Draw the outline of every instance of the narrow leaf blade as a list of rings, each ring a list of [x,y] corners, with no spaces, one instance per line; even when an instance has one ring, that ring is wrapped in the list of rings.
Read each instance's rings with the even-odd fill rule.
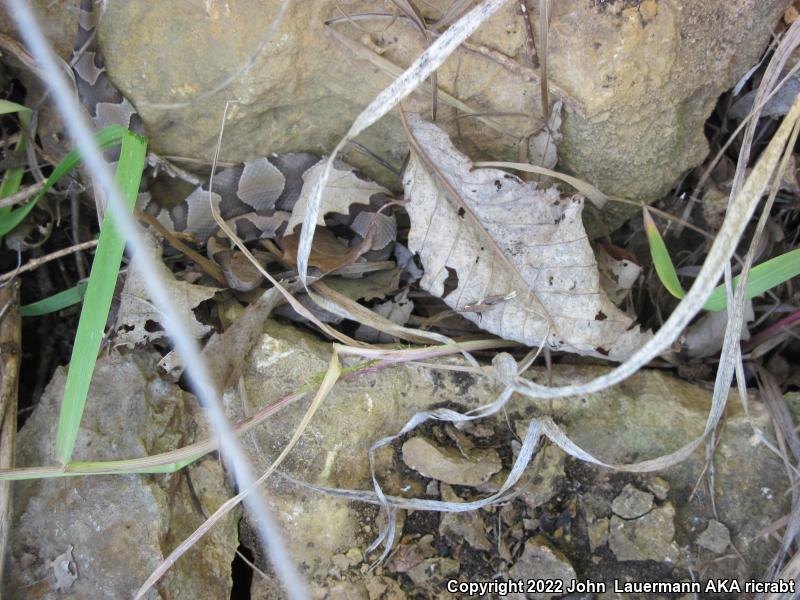
[[[14,102],[3,99],[0,99],[0,115],[8,114],[16,112],[23,113],[29,113],[32,111],[27,107]]]
[[[9,168],[3,175],[2,182],[0,182],[0,198],[4,198],[16,193],[20,188],[23,176],[25,172],[25,167],[21,166]],[[24,130],[28,128],[30,124],[30,115],[31,111],[25,107],[21,107],[20,114],[20,119],[23,129],[14,147],[14,154],[21,155],[24,151],[27,145]],[[10,206],[0,208],[0,215],[6,214],[12,210]]]
[[[108,314],[126,240],[120,235],[113,212],[108,212],[103,223],[76,335],[60,414],[56,439],[56,459],[63,464],[69,463],[74,448],[87,395]],[[145,139],[119,127],[121,132],[122,146],[117,171],[117,181],[127,203],[127,210],[132,211],[138,194],[140,179],[146,156],[146,143]]]
[[[667,290],[676,298],[681,299],[686,295],[680,283],[671,258],[657,227],[646,207],[643,210],[643,216],[645,232],[650,246],[651,255],[656,272],[660,280]]]
[[[800,274],[800,249],[796,249],[762,263],[752,268],[747,283],[746,298],[751,299],[784,282]],[[707,311],[719,311],[725,309],[727,305],[724,283],[715,289],[704,306]],[[740,279],[738,276],[733,279],[734,290]]]
[[[20,314],[24,317],[34,317],[56,312],[83,301],[88,282],[80,282],[75,286],[33,303],[20,307]]]
[[[80,163],[81,159],[78,151],[73,149],[59,164],[48,178],[42,190],[28,203],[6,214],[0,214],[0,238],[18,226],[48,190],[65,175]],[[101,148],[106,149],[120,141],[127,130],[117,125],[112,125],[98,133],[96,139]]]

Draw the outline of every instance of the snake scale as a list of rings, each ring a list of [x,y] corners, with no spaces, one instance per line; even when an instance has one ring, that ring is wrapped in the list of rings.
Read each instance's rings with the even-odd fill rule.
[[[212,199],[226,223],[245,241],[279,237],[287,233],[285,229],[292,210],[303,189],[305,175],[322,161],[322,157],[307,153],[291,153],[256,158],[214,174]],[[97,41],[97,23],[93,0],[81,0],[78,33],[72,59],[73,71],[80,99],[98,130],[109,125],[118,124],[138,134],[145,134],[143,123],[134,106],[110,80]],[[151,199],[146,191],[141,192],[137,205],[171,231],[190,235],[203,243],[208,243],[218,228],[209,206],[209,190],[206,184],[195,189],[189,196],[170,208],[164,208]],[[350,215],[338,215],[337,220],[355,231],[357,238],[362,239],[367,233],[354,222],[365,223],[364,212],[374,214],[386,200],[380,193],[370,198],[370,206],[350,211]],[[239,278],[225,271],[231,286],[242,291],[254,284],[233,284]],[[372,245],[374,251],[384,250],[384,258],[392,249],[388,239],[380,245]]]

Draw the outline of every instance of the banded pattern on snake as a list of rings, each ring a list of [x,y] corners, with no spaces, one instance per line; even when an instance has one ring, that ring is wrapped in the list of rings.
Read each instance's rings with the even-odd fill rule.
[[[223,219],[245,241],[279,237],[290,232],[285,231],[293,208],[301,194],[306,176],[316,166],[321,164],[321,156],[305,153],[291,153],[257,158],[215,173],[211,197]],[[78,34],[73,55],[73,71],[80,98],[98,130],[114,123],[125,127],[136,133],[144,134],[143,122],[132,103],[117,89],[108,76],[97,42],[97,28],[93,0],[81,0]],[[151,200],[145,189],[140,193],[139,208],[154,217],[169,230],[189,234],[205,244],[218,229],[209,206],[209,192],[206,184],[196,189],[182,201],[168,209]],[[364,211],[373,215],[386,201],[382,194],[373,194],[367,207],[360,211],[349,210],[350,215],[341,215],[338,220],[351,227],[359,237],[364,238]],[[390,249],[388,236],[383,236],[372,245],[373,250]],[[391,219],[390,230],[394,225],[394,218],[380,213],[381,220]],[[360,227],[354,223],[360,214]]]

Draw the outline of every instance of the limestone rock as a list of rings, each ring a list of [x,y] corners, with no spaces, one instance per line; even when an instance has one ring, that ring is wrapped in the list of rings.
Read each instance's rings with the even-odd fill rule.
[[[658,476],[654,476],[648,480],[647,485],[648,490],[653,493],[653,494],[657,499],[662,501],[666,499],[670,489],[669,482]]]
[[[406,573],[426,559],[436,556],[437,552],[433,546],[434,536],[429,534],[417,539],[407,539],[400,542],[386,564],[386,568],[391,572],[396,573]]]
[[[647,513],[653,507],[653,494],[648,493],[637,489],[632,484],[627,484],[620,494],[614,500],[612,504],[612,511],[617,515],[625,519],[633,519],[641,516]]]
[[[35,599],[56,598],[56,588],[65,577],[54,578],[52,560],[72,546],[70,572],[78,575],[67,591],[71,597],[89,600],[131,597],[160,562],[206,519],[195,507],[198,499],[207,515],[212,513],[230,496],[220,462],[207,458],[192,465],[186,473],[149,476],[130,475],[62,478],[18,482],[15,486],[15,519],[10,542],[10,577],[3,597]],[[74,457],[76,461],[121,459],[168,451],[206,436],[205,420],[192,396],[154,377],[158,354],[144,351],[130,357],[113,353],[98,360],[81,425]],[[158,593],[152,590],[145,598],[164,600],[187,598],[199,600],[229,597],[231,590],[230,566],[237,546],[236,511],[232,511],[167,572],[158,585]],[[59,369],[19,435],[18,465],[37,466],[51,463],[60,403],[64,393],[65,370]]]
[[[503,389],[487,378],[409,364],[346,378],[338,382],[281,468],[296,479],[315,484],[353,490],[372,490],[367,449],[380,438],[397,432],[415,412],[429,408],[432,402],[469,410],[494,400]],[[608,462],[633,462],[673,451],[702,431],[710,392],[658,371],[644,371],[612,390],[549,402],[547,411],[579,446]],[[731,400],[717,450],[715,466],[717,511],[727,524],[737,548],[746,549],[750,566],[735,575],[743,579],[756,576],[772,559],[773,547],[757,534],[788,510],[788,498],[777,494],[767,503],[761,489],[782,490],[789,485],[780,461],[766,446],[749,443],[753,425],[736,401]],[[281,478],[270,478],[263,493],[274,504],[290,550],[309,580],[325,590],[333,557],[356,547],[364,550],[377,536],[382,522],[375,507],[318,494]],[[232,390],[224,397],[233,422],[252,414],[313,381],[319,381],[330,360],[330,344],[296,328],[270,321],[243,369],[245,396]],[[620,474],[567,459],[569,467],[565,469],[555,447],[542,469],[552,461],[556,481],[567,479],[558,493],[566,506],[570,494],[580,494],[581,504],[590,491],[602,494],[592,502],[598,520],[610,516],[610,504],[625,485],[614,486]],[[695,539],[697,534],[687,531],[685,523],[709,521],[703,510],[710,504],[686,502],[704,468],[705,454],[701,449],[684,463],[659,474],[669,486],[669,499],[679,508],[672,529],[653,560],[672,558],[673,529],[680,528],[684,539]],[[307,406],[307,400],[294,402],[242,438],[257,472],[266,468],[290,439]],[[401,569],[403,573],[440,554],[434,537],[423,557],[415,549],[426,534],[437,534],[441,516],[417,511],[408,517],[431,525],[426,529],[405,531],[399,519],[398,543],[380,575],[397,577],[394,560],[407,547],[418,556]],[[540,511],[519,500],[500,514],[513,557],[516,542],[526,538],[523,520],[540,529],[539,515],[526,516],[526,510]],[[400,485],[391,492],[403,494],[404,478],[394,476],[404,470],[399,445],[379,451],[377,477],[383,483],[397,479]],[[552,368],[552,385],[575,384],[609,371],[606,367],[558,365]],[[531,416],[538,409],[525,399],[514,398],[507,407],[508,415]],[[762,404],[753,401],[750,407],[753,424],[766,432],[770,431],[769,418]],[[654,519],[664,533],[674,512],[671,508],[654,508],[642,519]],[[590,490],[572,487],[576,467],[582,472],[597,472]],[[529,373],[537,382],[548,382],[547,371],[534,368]],[[611,560],[607,571],[595,577],[613,579],[619,565]],[[497,432],[507,427],[505,417],[487,421]],[[463,561],[456,578],[471,578],[470,565]],[[617,531],[615,543],[636,547]],[[623,480],[645,490],[642,480],[630,477]],[[423,484],[415,495],[427,498]],[[365,553],[365,565],[377,556]],[[613,518],[626,524],[641,521]],[[604,536],[598,524],[597,543]],[[461,363],[461,358],[451,358],[450,364]],[[535,477],[541,470],[528,469]],[[753,465],[743,471],[740,464]]]
[[[397,582],[391,578],[379,576],[369,578],[366,585],[369,596],[369,600],[405,600],[406,596]]]
[[[403,459],[406,464],[423,475],[443,482],[455,485],[476,486],[489,480],[492,475],[500,470],[502,466],[499,456],[494,449],[472,450],[470,458],[466,458],[453,449],[439,446],[427,439],[419,436],[407,440],[403,445]]]
[[[697,1],[586,2],[570,0],[554,4],[549,40],[549,69],[555,82],[584,103],[586,117],[567,112],[562,127],[563,143],[559,150],[560,166],[571,170],[610,194],[631,198],[652,199],[663,195],[682,173],[700,163],[708,151],[703,126],[720,94],[732,86],[756,61],[787,3],[777,0],[744,0],[733,4],[724,0]],[[605,221],[614,221],[612,215],[631,214],[631,209],[617,205],[606,209]]]
[[[373,577],[396,577],[418,567],[422,577],[427,569],[466,580],[472,578],[474,565],[462,559],[456,566],[439,545],[440,514],[417,511],[398,524],[398,544],[383,571],[364,572],[376,555],[365,552],[382,525],[376,507],[316,493],[297,481],[349,490],[372,490],[367,449],[376,441],[399,430],[413,414],[436,403],[470,410],[496,399],[502,388],[489,378],[401,363],[389,369],[354,374],[337,383],[280,469],[296,482],[276,474],[265,484],[264,495],[274,508],[290,552],[307,579],[313,597],[352,593],[354,597],[381,596]],[[113,588],[106,597],[126,597],[196,522],[179,476],[60,479],[16,485],[18,512],[10,573],[25,586],[33,581],[48,586],[57,581],[47,566],[57,559],[79,577],[71,587],[83,598],[81,585],[105,585]],[[632,462],[671,452],[702,432],[710,392],[658,371],[643,370],[612,390],[549,402],[546,410],[578,445],[606,462]],[[142,455],[178,447],[202,434],[193,399],[154,376],[155,358],[144,352],[100,361],[93,388],[99,398],[90,398],[78,449],[78,458],[100,459]],[[708,502],[687,502],[706,463],[702,448],[683,463],[659,474],[665,481],[656,488],[638,476],[623,475],[567,459],[566,468],[555,448],[539,469],[528,469],[535,476],[554,467],[545,481],[563,481],[556,500],[571,522],[575,521],[574,501],[590,503],[597,517],[594,541],[600,545],[611,503],[626,482],[657,495],[668,488],[670,502],[632,520],[611,517],[612,549],[621,560],[672,560],[675,556],[674,539],[697,540],[691,525],[709,523]],[[781,461],[763,444],[750,443],[753,426],[770,435],[771,423],[762,402],[751,402],[749,418],[736,401],[729,402],[715,457],[716,508],[731,534],[731,541],[749,560],[721,564],[719,575],[747,579],[760,575],[774,555],[774,546],[758,534],[789,510],[787,497],[779,492],[789,486]],[[244,385],[224,397],[231,420],[238,421],[284,399],[283,409],[240,438],[258,472],[265,470],[286,445],[307,407],[309,396],[287,403],[286,396],[319,380],[330,362],[330,344],[309,332],[270,321],[243,368]],[[226,523],[221,538],[212,538],[199,555],[175,565],[164,584],[178,597],[227,597],[224,580],[235,542],[233,523]],[[64,377],[60,372],[43,402],[22,430],[21,463],[34,465],[47,464]],[[495,514],[505,533],[499,553],[510,565],[527,533],[523,525],[540,530],[549,522],[540,504],[516,500]],[[206,458],[189,471],[196,491],[203,491],[203,506],[210,512],[226,496],[215,461]],[[42,520],[90,530],[91,542],[118,538],[126,551],[102,553],[88,568],[86,550],[68,530],[63,534],[42,525]],[[402,493],[408,477],[397,444],[378,454],[377,475],[380,482],[398,481],[392,493]],[[575,384],[608,372],[606,367],[557,364],[552,368],[552,385]],[[513,398],[505,409],[513,422],[526,421],[543,408],[525,399]],[[253,581],[253,598],[280,598],[280,584],[256,577]],[[625,568],[637,571],[640,565],[603,560],[596,579],[610,579]],[[405,545],[415,548],[416,555],[398,572],[389,567]],[[87,514],[112,529],[114,535],[100,536],[86,524]],[[500,433],[508,426],[505,416],[476,425]],[[183,585],[186,577],[200,577],[193,588],[171,587],[172,576]],[[533,368],[528,375],[539,382],[549,381],[546,370]],[[45,598],[42,588],[26,587],[25,598]],[[242,543],[255,551],[258,565],[266,566],[254,542],[245,538]],[[162,518],[165,507],[180,516],[179,523]],[[397,597],[398,588],[386,583],[387,597]],[[142,417],[154,422],[154,429],[140,428]],[[405,488],[424,497],[425,485]],[[169,527],[174,535],[165,544],[162,532]],[[573,525],[570,535],[577,541],[581,527]],[[170,496],[163,490],[174,484],[178,496]],[[123,525],[135,521],[136,537]],[[566,536],[553,538],[555,544],[570,543]],[[72,544],[72,562],[62,558]],[[677,563],[676,576],[688,576]],[[338,569],[343,579],[331,576],[332,569]],[[459,356],[444,361],[463,364]],[[582,487],[580,474],[592,487]],[[479,445],[495,444],[484,437]],[[52,503],[57,491],[63,501]]]
[[[185,0],[181,2],[111,2],[99,33],[112,79],[141,111],[154,151],[210,161],[226,100],[233,100],[226,127],[221,160],[234,162],[271,152],[330,150],[361,110],[391,79],[374,61],[385,60],[402,70],[423,50],[424,39],[406,18],[358,20],[359,29],[340,14],[355,15],[386,10],[378,0],[310,0],[290,3],[283,22],[272,40],[264,40],[281,3],[258,0]],[[549,79],[566,97],[559,164],[614,196],[651,200],[665,193],[685,171],[699,164],[708,151],[703,126],[721,92],[731,87],[758,59],[786,5],[786,0],[672,0],[610,1],[562,0],[553,5],[548,47]],[[457,112],[440,100],[439,116],[450,134],[457,133],[468,154],[513,160],[542,115],[536,73],[528,67],[525,30],[515,2],[507,2],[438,73],[439,89],[460,99],[472,112],[503,114],[511,116],[451,119]],[[359,141],[398,168],[406,149],[405,135],[395,113],[364,133]],[[39,11],[63,56],[74,34],[75,2],[55,3],[37,0]],[[351,150],[347,158],[372,177],[389,184],[395,177],[377,163]],[[428,19],[439,19],[453,2],[435,0],[417,4]],[[429,110],[430,100],[424,85],[405,106],[412,110]],[[534,32],[538,30],[538,2],[528,2]],[[631,211],[612,206],[607,218],[612,221]],[[344,45],[335,34],[351,40],[361,51]],[[6,18],[0,25],[3,32],[12,29]],[[328,28],[324,23],[329,18],[339,19]]]
[[[424,589],[437,590],[441,588],[447,580],[454,577],[459,571],[460,565],[458,561],[450,558],[444,558],[439,557],[427,559],[412,569],[407,573],[415,585],[417,589]]]
[[[707,529],[700,534],[697,540],[698,546],[708,549],[717,554],[722,554],[730,545],[731,541],[730,532],[723,524],[716,520],[710,520]]]
[[[521,495],[528,507],[532,509],[545,503],[558,494],[563,486],[565,479],[564,467],[566,454],[555,445],[547,445],[535,455],[519,484],[522,491]],[[517,421],[516,430],[518,436],[524,437],[529,423]]]
[[[611,518],[609,528],[609,544],[612,551],[619,561],[637,561],[652,560],[662,562],[676,563],[679,555],[677,546],[674,540],[675,531],[674,524],[675,509],[668,503],[662,507],[654,509],[640,518],[629,520],[625,520],[614,514]]]
[[[596,515],[590,506],[586,505],[584,508],[584,512],[586,519],[589,541],[592,552],[596,551],[600,547],[604,545],[608,542],[609,518],[605,517],[600,517]]]
[[[509,574],[513,579],[561,580],[563,584],[563,589],[567,589],[576,576],[575,570],[567,559],[550,545],[543,537],[539,536],[527,539],[522,555],[509,570]],[[527,598],[537,600],[545,600],[562,595],[543,591],[525,594]]]
[[[492,545],[486,534],[484,523],[478,511],[471,511],[458,513],[445,512],[442,516],[439,527],[439,532],[450,540],[452,547],[465,542],[471,547],[478,550],[487,551],[491,549]],[[451,487],[443,484],[441,488],[442,492],[442,500],[450,502],[462,502],[463,500],[455,494]]]

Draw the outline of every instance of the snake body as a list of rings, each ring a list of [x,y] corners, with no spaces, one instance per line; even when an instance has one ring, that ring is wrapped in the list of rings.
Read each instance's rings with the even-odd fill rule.
[[[244,241],[268,238],[275,238],[283,235],[292,210],[302,191],[305,175],[323,160],[320,156],[307,153],[292,153],[256,158],[214,174],[212,199],[222,217]],[[133,105],[110,80],[97,43],[97,28],[93,0],[81,0],[78,33],[72,61],[76,84],[80,98],[98,130],[114,123],[144,135],[143,121]],[[218,228],[209,206],[209,192],[207,183],[195,189],[189,196],[170,208],[164,208],[151,200],[146,192],[140,194],[139,206],[168,229],[176,232],[189,234],[205,244]],[[379,198],[371,198],[366,210],[374,212],[383,201]],[[351,210],[349,215],[343,215],[345,224],[350,224],[358,215]]]

